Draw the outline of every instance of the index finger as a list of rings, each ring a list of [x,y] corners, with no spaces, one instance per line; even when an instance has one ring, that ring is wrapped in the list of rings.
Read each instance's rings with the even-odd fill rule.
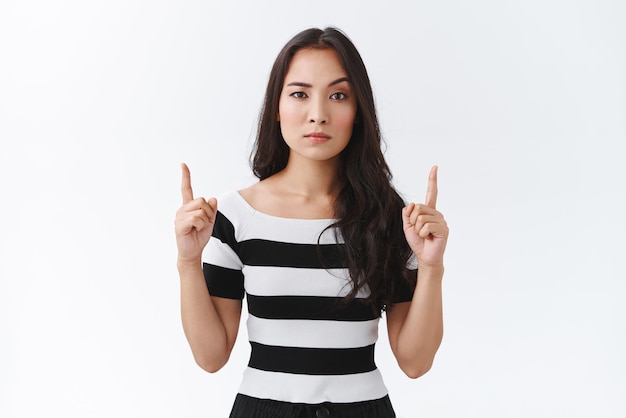
[[[426,198],[425,202],[426,206],[430,207],[434,209],[436,208],[436,203],[438,191],[437,184],[437,174],[438,168],[437,166],[433,166],[430,171],[428,181],[428,185],[426,194]]]
[[[182,173],[182,180],[181,189],[183,204],[187,203],[193,200],[193,193],[191,185],[190,175],[190,171],[188,167],[185,163],[181,163]]]

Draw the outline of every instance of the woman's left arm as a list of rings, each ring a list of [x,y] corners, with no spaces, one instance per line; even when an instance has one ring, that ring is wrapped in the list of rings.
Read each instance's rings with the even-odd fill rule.
[[[418,378],[430,369],[443,336],[442,293],[442,280],[444,271],[443,258],[448,236],[448,226],[442,214],[436,210],[437,188],[437,166],[430,170],[425,204],[409,204],[402,210],[403,224],[406,239],[418,261],[417,284],[411,302],[398,303],[387,311],[387,323],[390,345],[401,369],[411,378]]]

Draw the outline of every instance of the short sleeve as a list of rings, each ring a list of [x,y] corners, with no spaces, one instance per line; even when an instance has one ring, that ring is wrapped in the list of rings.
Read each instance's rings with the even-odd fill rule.
[[[203,272],[209,293],[214,296],[232,299],[243,299],[244,295],[244,277],[242,271],[243,265],[237,253],[238,244],[236,240],[234,227],[230,220],[218,210],[212,236],[203,252]]]
[[[411,302],[417,281],[417,261],[413,253],[411,256],[407,262],[405,270],[405,277],[400,278],[396,284],[392,300],[393,303]]]

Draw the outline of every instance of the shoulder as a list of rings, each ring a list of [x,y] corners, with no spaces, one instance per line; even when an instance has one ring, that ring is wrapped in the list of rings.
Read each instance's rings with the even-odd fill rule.
[[[238,191],[239,196],[251,209],[266,213],[272,213],[272,207],[276,206],[280,206],[284,204],[277,194],[277,189],[281,188],[276,186],[275,175],[271,177],[258,182]]]
[[[247,202],[240,193],[239,191],[233,190],[218,196],[217,195],[218,207],[218,212],[230,218],[239,218],[249,216],[253,214],[254,210]]]
[[[248,204],[238,191],[231,191],[217,196],[217,214],[214,227],[213,235],[227,241],[238,241],[238,237],[241,233],[251,221],[254,216],[256,211]]]

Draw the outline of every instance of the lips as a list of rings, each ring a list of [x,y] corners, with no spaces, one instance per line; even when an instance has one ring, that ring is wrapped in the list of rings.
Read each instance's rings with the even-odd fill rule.
[[[331,137],[323,132],[313,132],[306,134],[305,137],[306,138],[313,142],[318,143],[324,142],[330,139]]]

